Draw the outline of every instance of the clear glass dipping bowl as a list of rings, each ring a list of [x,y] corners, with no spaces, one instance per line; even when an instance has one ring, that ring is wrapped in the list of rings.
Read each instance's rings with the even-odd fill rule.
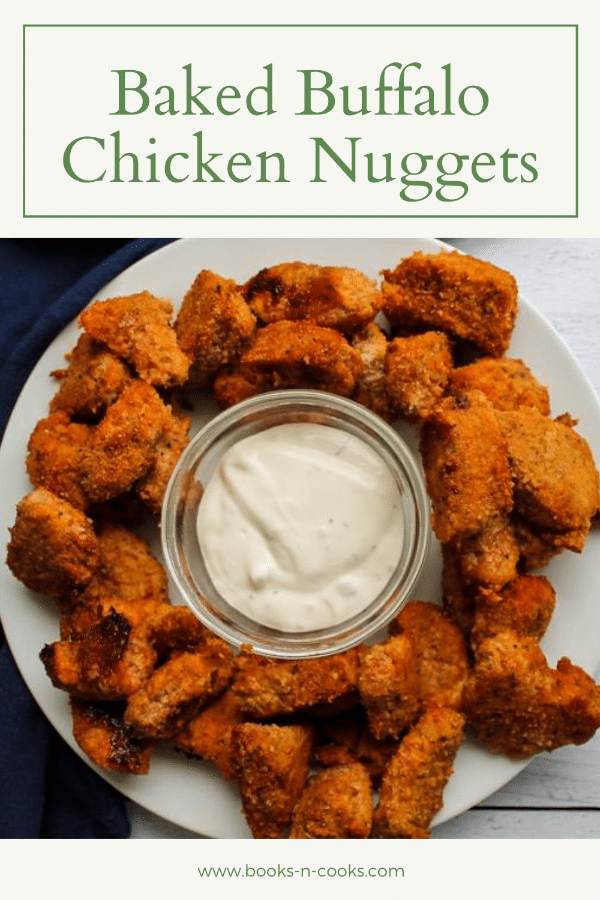
[[[171,477],[163,503],[161,527],[162,546],[167,568],[181,595],[202,622],[213,632],[235,646],[251,645],[256,653],[271,657],[293,659],[322,656],[341,651],[363,642],[380,630],[393,618],[408,599],[422,568],[429,538],[429,504],[421,472],[410,450],[395,430],[366,408],[352,401],[320,391],[288,390],[262,394],[234,406],[212,419],[192,440],[182,455]],[[215,471],[223,454],[236,442],[271,427],[292,422],[308,422],[332,426],[361,439],[380,455],[394,476],[400,492],[404,529],[403,549],[395,570],[382,591],[364,610],[332,627],[308,632],[285,632],[256,623],[230,605],[214,586],[207,571],[198,540],[196,521],[204,489]]]

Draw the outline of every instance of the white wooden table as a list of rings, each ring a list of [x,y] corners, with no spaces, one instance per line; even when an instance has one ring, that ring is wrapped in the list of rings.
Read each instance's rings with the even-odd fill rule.
[[[433,839],[454,838],[600,838],[600,732],[592,741],[582,747],[566,748],[540,756],[506,786],[477,807],[434,829]],[[546,239],[498,240],[497,239],[444,239],[464,251],[493,262],[515,274],[522,294],[547,317],[561,334],[583,367],[595,390],[600,396],[600,240]],[[172,825],[131,803],[129,807],[133,838],[197,838],[198,835]],[[565,282],[556,278],[556,271],[568,271],[568,296],[565,295]],[[600,659],[600,633],[598,639]]]

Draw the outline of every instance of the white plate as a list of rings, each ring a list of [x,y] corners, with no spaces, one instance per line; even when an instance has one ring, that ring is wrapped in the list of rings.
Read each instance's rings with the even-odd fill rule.
[[[173,299],[177,306],[199,269],[207,268],[242,282],[263,267],[290,260],[353,266],[376,278],[382,268],[393,268],[401,258],[419,249],[434,253],[441,243],[422,239],[354,240],[220,239],[178,241],[144,258],[118,276],[96,296],[102,298],[144,290]],[[163,747],[155,753],[148,776],[111,775],[96,769],[124,795],[175,824],[204,835],[220,838],[249,838],[236,788],[222,779],[210,764],[190,760]],[[553,561],[546,571],[557,593],[557,608],[542,645],[552,664],[563,654],[592,673],[599,662],[600,606],[597,602],[597,574],[600,557],[600,530],[595,529],[582,555],[564,553]],[[72,737],[67,695],[53,688],[37,655],[44,644],[58,639],[58,615],[51,605],[24,588],[3,565],[0,569],[0,608],[6,636],[22,675],[43,712],[66,741],[82,756]],[[579,430],[591,444],[596,459],[600,459],[600,405],[584,375],[560,337],[538,312],[523,299],[509,354],[524,358],[537,377],[550,388],[553,415],[567,410],[580,419]],[[0,483],[3,487],[0,525],[6,538],[18,501],[31,489],[24,468],[27,440],[37,421],[47,414],[47,405],[57,386],[48,373],[63,365],[63,356],[76,342],[78,330],[73,322],[52,343],[31,374],[16,405],[0,451]],[[467,741],[462,747],[444,797],[444,808],[434,821],[438,824],[468,809],[503,786],[526,765],[491,755]],[[434,541],[423,574],[415,590],[414,598],[439,600],[440,556]],[[200,402],[195,417],[194,430],[217,410],[210,402]],[[567,281],[568,273],[557,271],[556,277]]]

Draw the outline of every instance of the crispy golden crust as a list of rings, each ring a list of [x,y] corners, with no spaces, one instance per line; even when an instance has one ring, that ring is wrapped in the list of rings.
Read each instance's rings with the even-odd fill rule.
[[[272,660],[264,657],[249,655],[242,663],[242,669],[233,687],[243,713],[252,718],[263,719],[290,713],[318,705],[331,706],[341,699],[354,698],[357,690],[358,676],[358,649],[354,649],[323,658],[288,661]]]
[[[512,480],[509,467],[506,443],[490,403],[481,393],[474,392],[457,398],[446,398],[437,405],[422,428],[420,445],[428,492],[432,502],[432,527],[439,540],[445,542],[481,532],[488,522],[511,511],[512,505]]]
[[[516,578],[521,550],[509,517],[505,515],[499,515],[488,521],[481,531],[457,542],[462,577],[467,584],[484,586],[494,590],[499,590],[506,584]]]
[[[380,740],[389,737],[399,738],[402,733],[407,730],[417,717],[420,707],[419,687],[412,644],[405,633],[390,637],[382,643],[360,649],[360,663],[358,683],[361,701],[366,709],[370,728],[375,738]]]
[[[91,629],[115,612],[125,619],[129,626],[128,644],[131,648],[134,641],[140,640],[147,644],[150,640],[149,636],[154,623],[159,622],[166,611],[172,608],[162,599],[147,598],[141,599],[108,597],[78,602],[60,616],[60,636],[62,641],[76,641],[84,639]],[[155,654],[151,656],[154,663]]]
[[[97,302],[81,313],[79,323],[92,338],[106,345],[118,356],[129,362],[140,377],[151,384],[163,387],[170,387],[185,383],[191,361],[178,346],[175,332],[170,323],[173,307],[169,301],[157,298],[145,291],[140,293]]]
[[[262,323],[271,323],[286,320],[305,320],[313,324],[336,329],[349,334],[359,331],[373,319],[382,306],[382,298],[375,282],[353,268],[312,265],[299,262],[289,262],[262,270],[245,285],[246,296],[249,304]]]
[[[390,422],[396,416],[388,391],[385,375],[385,365],[388,343],[386,336],[376,323],[372,322],[352,340],[352,346],[360,355],[362,362],[362,370],[358,377],[353,399],[375,412]]]
[[[187,723],[183,730],[174,735],[170,741],[173,746],[190,756],[212,761],[227,780],[231,780],[234,776],[232,734],[234,727],[244,721],[236,698],[232,691],[228,689],[205,707]]]
[[[475,645],[501,631],[511,630],[520,635],[540,640],[547,628],[555,607],[555,593],[548,579],[542,576],[523,575],[506,585],[499,594],[489,591],[482,591],[477,598],[477,606],[473,629],[471,633],[471,643]]]
[[[459,395],[474,390],[479,390],[489,399],[495,409],[502,410],[516,410],[524,406],[538,409],[544,415],[550,415],[550,406],[548,390],[538,382],[531,371],[521,359],[509,358],[494,359],[490,358],[483,358],[469,365],[454,369],[450,376],[449,387],[451,392]]]
[[[129,699],[124,716],[125,723],[131,725],[138,734],[151,738],[167,738],[180,731],[202,705],[225,689],[233,673],[233,655],[227,645],[217,639],[212,639],[200,648],[175,655],[157,669]]]
[[[443,790],[452,773],[454,760],[463,736],[464,717],[453,710],[434,707],[426,711],[401,743],[396,754],[390,762],[382,780],[379,802],[374,815],[374,834],[381,838],[417,839],[430,837],[429,829],[434,815],[443,807]]]
[[[295,808],[289,835],[290,839],[364,839],[370,837],[372,814],[371,781],[366,770],[360,763],[354,763],[336,766],[319,771],[310,778]]]
[[[221,643],[198,619],[187,606],[164,606],[160,608],[159,614],[153,617],[148,625],[149,636],[153,646],[161,658],[166,658],[171,654],[183,651],[190,651],[209,642],[218,642],[216,646]]]
[[[405,634],[411,644],[415,660],[418,691],[422,708],[436,705],[460,709],[463,691],[469,671],[465,641],[460,629],[452,622],[440,608],[430,603],[414,601],[407,604],[390,625],[390,633],[395,634]]]
[[[69,364],[66,369],[54,371],[52,375],[61,380],[58,390],[50,403],[50,412],[64,410],[69,416],[94,419],[104,412],[107,407],[115,401],[125,386],[132,380],[132,376],[126,364],[116,356],[105,346],[94,341],[89,335],[84,333],[80,337],[74,349],[65,356]]]
[[[508,348],[517,312],[517,286],[513,276],[491,264],[454,251],[431,255],[417,252],[403,261],[393,271],[383,270],[384,312],[394,327],[403,332],[427,330],[442,330],[472,342],[484,353],[491,356],[501,356]]]
[[[545,567],[553,557],[568,549],[579,553],[584,547],[588,532],[587,528],[561,534],[541,529],[534,523],[513,512],[511,516],[511,525],[520,550],[519,570],[524,572]]]
[[[189,442],[190,418],[179,414],[175,415],[171,413],[167,417],[166,427],[154,447],[155,457],[150,469],[136,485],[136,493],[155,515],[160,515],[162,503],[168,482],[175,466],[181,455]]]
[[[195,387],[203,387],[209,385],[219,370],[235,365],[254,334],[256,323],[255,317],[246,303],[241,289],[232,281],[203,269],[196,277],[192,285],[185,295],[175,323],[175,329],[180,347],[192,360],[187,383]]]
[[[385,360],[385,384],[390,403],[397,414],[408,421],[414,423],[424,421],[444,394],[453,365],[450,343],[446,335],[438,332],[431,331],[419,335],[395,338],[389,343]]]
[[[600,689],[584,671],[565,658],[560,660],[556,669],[551,668],[534,638],[518,636],[514,631],[501,631],[477,644],[475,670],[465,694],[465,712],[475,737],[493,753],[503,753],[514,759],[522,759],[542,751],[550,751],[567,744],[581,744],[590,739],[600,725]]]
[[[71,422],[66,412],[58,411],[39,421],[29,439],[26,467],[29,478],[35,487],[42,487],[65,500],[74,506],[85,510],[89,502],[81,483],[88,466],[88,453],[93,433],[92,429],[85,424]]]
[[[541,528],[556,532],[587,532],[600,504],[599,477],[590,448],[585,439],[567,425],[550,419],[533,409],[523,408],[515,412],[498,412],[498,420],[508,446],[511,469],[515,484],[515,510]]]
[[[73,734],[80,747],[95,764],[108,771],[139,775],[149,772],[150,758],[154,748],[154,742],[136,737],[131,728],[123,722],[121,713],[114,707],[103,706],[71,698],[70,704],[73,721]]]
[[[291,821],[293,810],[301,794],[308,775],[308,763],[314,741],[314,731],[310,726],[298,725],[279,726],[244,723],[233,728],[234,765],[242,800],[244,814],[254,837],[261,839],[277,839],[283,837]]]
[[[30,589],[60,600],[67,600],[73,592],[83,588],[90,582],[99,564],[98,542],[90,521],[83,512],[43,488],[38,488],[18,503],[15,524],[10,530],[11,537],[7,550],[7,564],[15,576]]]
[[[224,372],[216,376],[213,386],[213,394],[218,405],[224,409],[270,389],[269,376],[258,373],[252,373],[246,370],[230,372]]]

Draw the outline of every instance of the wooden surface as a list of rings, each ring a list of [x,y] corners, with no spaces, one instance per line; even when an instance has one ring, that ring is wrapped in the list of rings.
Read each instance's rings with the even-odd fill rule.
[[[570,747],[536,757],[527,768],[502,789],[477,807],[434,829],[433,839],[472,838],[600,838],[600,732],[592,741],[581,747]],[[512,272],[517,278],[521,293],[546,316],[559,332],[579,361],[599,396],[600,394],[600,240],[544,239],[498,240],[445,238],[463,251],[491,261]],[[133,838],[197,838],[197,835],[174,826],[133,804],[129,804]],[[598,639],[600,659],[600,633]]]

